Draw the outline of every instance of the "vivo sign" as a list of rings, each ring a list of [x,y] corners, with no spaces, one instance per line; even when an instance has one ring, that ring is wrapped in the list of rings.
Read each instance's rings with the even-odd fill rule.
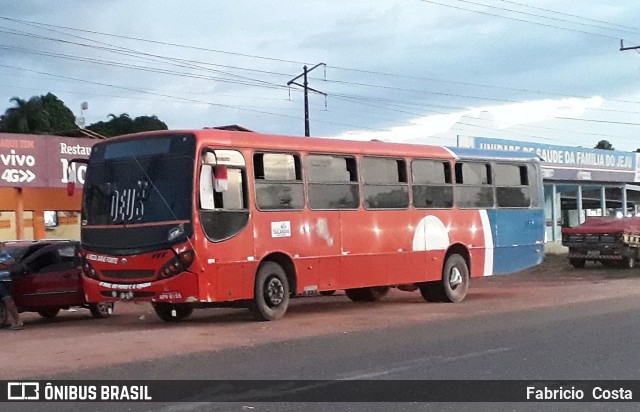
[[[74,163],[70,165],[70,160],[76,158],[88,158],[92,147],[96,140],[85,138],[76,138],[53,136],[6,134],[0,133],[0,187],[27,187],[64,188],[69,180],[69,173],[75,173],[76,181],[83,185],[87,166]]]

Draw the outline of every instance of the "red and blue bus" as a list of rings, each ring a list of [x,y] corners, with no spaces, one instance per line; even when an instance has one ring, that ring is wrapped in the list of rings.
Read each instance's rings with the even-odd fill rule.
[[[285,313],[291,297],[331,293],[343,289],[351,301],[374,301],[385,295],[391,287],[420,292],[426,301],[462,302],[468,292],[470,278],[511,273],[539,264],[543,258],[544,215],[539,160],[531,154],[445,147],[278,136],[226,130],[205,130],[148,132],[105,140],[94,145],[88,163],[82,207],[81,237],[86,298],[92,302],[127,300],[151,302],[160,319],[177,322],[189,316],[195,308],[222,306],[246,306],[261,320],[278,319]]]

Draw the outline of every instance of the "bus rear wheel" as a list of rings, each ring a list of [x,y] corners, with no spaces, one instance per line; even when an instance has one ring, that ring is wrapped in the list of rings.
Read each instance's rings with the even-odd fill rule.
[[[441,281],[424,282],[420,286],[421,293],[424,299],[429,302],[447,302],[458,303],[463,301],[467,294],[469,287],[469,270],[465,259],[460,254],[452,254],[447,259],[443,268],[442,277]]]
[[[429,282],[424,282],[419,285],[420,292],[424,300],[428,302],[441,302],[445,301],[445,294],[442,285],[442,281],[431,281]]]
[[[288,308],[290,291],[289,284],[285,271],[278,263],[271,261],[266,261],[261,264],[257,272],[254,289],[254,299],[250,308],[251,311],[257,320],[264,321],[276,320],[282,317]]]
[[[151,304],[159,318],[167,322],[178,322],[183,320],[189,317],[193,313],[193,308],[187,304],[156,303]]]
[[[443,283],[446,300],[453,303],[458,303],[463,301],[467,294],[469,287],[469,270],[465,259],[461,256],[457,254],[453,254],[446,261],[443,271]]]
[[[345,291],[348,298],[354,302],[373,302],[379,300],[388,294],[390,287],[386,286],[379,286],[377,287],[369,287],[349,289]]]

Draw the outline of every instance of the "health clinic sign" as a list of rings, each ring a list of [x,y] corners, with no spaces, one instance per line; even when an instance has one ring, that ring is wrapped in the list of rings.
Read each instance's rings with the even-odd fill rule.
[[[97,139],[64,137],[44,135],[29,135],[0,133],[0,187],[58,188],[66,187],[69,177],[69,170],[76,175],[76,181],[83,184],[87,165],[81,164],[70,164],[70,159],[81,158],[88,158]]]
[[[501,139],[478,137],[469,137],[459,136],[459,146],[489,150],[499,150],[534,153],[541,158],[543,176],[545,180],[572,180],[627,182],[636,182],[640,181],[638,153],[565,146],[550,145]]]

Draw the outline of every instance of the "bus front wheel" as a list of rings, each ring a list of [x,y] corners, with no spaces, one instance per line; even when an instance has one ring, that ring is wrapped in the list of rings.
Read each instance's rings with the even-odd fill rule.
[[[285,313],[288,307],[290,290],[289,289],[289,283],[285,271],[277,262],[267,261],[261,264],[256,275],[254,290],[254,299],[250,308],[257,320],[264,321],[269,321],[281,318]]]
[[[159,318],[167,322],[178,322],[183,320],[189,317],[193,313],[193,308],[187,304],[156,303],[152,303],[153,307],[155,311]]]

